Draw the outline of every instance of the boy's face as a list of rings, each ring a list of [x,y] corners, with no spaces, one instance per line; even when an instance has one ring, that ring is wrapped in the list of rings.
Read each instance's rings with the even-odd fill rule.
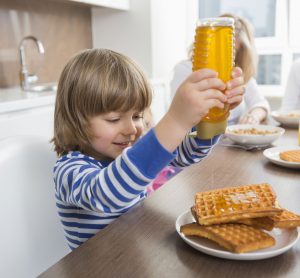
[[[144,127],[143,120],[143,112],[131,110],[126,112],[111,112],[103,114],[93,117],[90,121],[90,125],[93,136],[90,142],[93,149],[98,153],[100,158],[105,160],[109,160],[114,159],[121,154],[124,149],[133,145],[140,136],[142,135]]]

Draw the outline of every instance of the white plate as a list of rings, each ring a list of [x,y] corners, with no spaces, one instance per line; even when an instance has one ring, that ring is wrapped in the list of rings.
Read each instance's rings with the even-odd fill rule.
[[[271,114],[272,117],[281,124],[288,127],[298,128],[300,119],[300,110],[285,111],[281,111],[279,110],[277,111],[272,111]],[[299,117],[292,117],[289,115],[294,114],[299,115]]]
[[[266,125],[251,125],[247,124],[241,125],[243,124],[239,125],[236,125],[228,126],[225,133],[226,137],[239,144],[243,145],[252,146],[250,145],[260,146],[264,146],[269,145],[277,139],[282,135],[283,135],[285,131],[283,128],[279,127],[272,126]],[[277,132],[275,133],[267,134],[263,135],[255,134],[239,134],[233,133],[234,131],[243,130],[251,130],[249,129],[254,129],[260,132]]]
[[[300,147],[293,147],[289,146],[291,147],[277,147],[271,148],[264,150],[263,154],[267,159],[276,164],[282,166],[290,168],[295,168],[300,169],[300,163],[296,162],[290,162],[280,159],[279,153],[283,151],[292,150],[300,150]]]
[[[221,247],[214,242],[204,238],[196,237],[187,237],[183,235],[180,231],[180,226],[190,223],[194,222],[193,216],[190,211],[186,211],[177,218],[176,223],[176,230],[180,236],[184,241],[195,249],[207,254],[217,257],[235,260],[257,260],[274,257],[283,253],[290,249],[296,243],[299,238],[299,234],[297,229],[274,229],[270,232],[267,232],[275,238],[276,242],[275,246],[268,248],[250,252],[246,253],[238,254],[226,251]]]

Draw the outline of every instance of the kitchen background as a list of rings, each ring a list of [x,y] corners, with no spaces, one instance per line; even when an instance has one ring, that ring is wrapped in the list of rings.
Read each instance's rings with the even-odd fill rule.
[[[256,43],[260,60],[257,79],[262,93],[267,97],[273,110],[279,109],[290,65],[300,54],[300,38],[297,31],[300,19],[297,12],[300,8],[299,0],[246,0],[241,2],[233,0],[166,0],[162,1],[158,0],[0,0],[0,7],[0,119],[1,137],[15,134],[11,124],[7,128],[7,113],[15,113],[30,108],[31,114],[42,105],[49,110],[45,119],[52,126],[51,109],[53,110],[54,96],[50,99],[49,94],[41,93],[27,93],[21,92],[18,97],[16,91],[20,84],[20,64],[19,49],[22,38],[28,35],[33,35],[43,43],[45,50],[43,55],[38,52],[35,43],[29,40],[24,43],[25,47],[26,64],[30,73],[38,75],[38,84],[57,82],[62,68],[71,56],[83,49],[97,47],[109,48],[123,53],[134,59],[144,70],[150,79],[154,89],[154,101],[152,107],[156,122],[162,116],[169,104],[169,83],[172,76],[172,69],[177,62],[187,57],[187,49],[193,40],[195,25],[199,17],[216,16],[221,13],[230,11],[246,17],[254,24],[256,33]],[[36,110],[37,115],[33,116],[34,120],[43,112]],[[41,126],[46,130],[45,124],[40,123],[34,123]],[[48,128],[47,136],[51,134],[52,130]],[[21,106],[18,102],[21,98],[23,102]],[[31,122],[27,120],[26,125]],[[18,132],[22,133],[20,128]]]
[[[4,88],[12,86],[16,86],[20,84],[19,75],[20,68],[19,47],[20,43],[23,37],[27,35],[33,35],[39,39],[43,44],[45,49],[45,54],[41,55],[37,50],[36,45],[31,41],[26,42],[26,59],[29,71],[35,73],[39,78],[39,82],[54,82],[58,80],[62,68],[69,58],[75,53],[83,49],[92,47],[91,18],[91,12],[90,7],[82,5],[75,5],[68,1],[64,1],[12,0],[0,1],[0,21],[1,29],[0,34],[1,38],[0,43],[0,87]]]
[[[199,17],[215,16],[230,11],[246,17],[255,25],[256,35],[256,44],[260,60],[257,78],[261,92],[267,97],[273,111],[279,108],[290,66],[293,60],[300,56],[299,14],[300,8],[300,0],[117,0],[0,0],[0,139],[25,134],[44,136],[47,147],[53,133],[53,119],[55,96],[55,91],[34,92],[20,90],[20,71],[21,67],[19,53],[20,43],[25,36],[32,35],[41,41],[45,49],[45,54],[40,54],[35,43],[29,39],[24,42],[26,63],[29,72],[38,76],[37,84],[57,83],[61,70],[70,57],[79,51],[88,48],[109,48],[123,53],[134,59],[144,70],[151,81],[154,92],[154,100],[152,106],[154,121],[158,121],[169,105],[169,85],[174,65],[187,57],[187,49],[193,41],[195,25]],[[32,207],[33,201],[26,202],[24,197],[27,192],[32,198],[45,191],[48,202],[55,206],[45,189],[52,190],[52,170],[46,165],[44,157],[41,164],[35,157],[36,153],[26,149],[25,154],[15,153],[15,160],[10,164],[5,162],[5,154],[0,157],[5,168],[0,168],[7,178],[2,183],[2,211],[10,213],[4,213],[4,226],[11,230],[1,229],[2,251],[0,259],[4,262],[0,269],[0,277],[33,277],[60,259],[68,251],[64,250],[56,251],[66,246],[57,241],[52,244],[49,236],[46,243],[50,246],[46,252],[38,246],[40,242],[46,242],[36,228],[37,236],[30,231],[40,224],[34,221],[29,223],[24,208],[27,204]],[[36,181],[36,188],[32,189],[31,175],[36,173],[41,175]],[[32,242],[22,240],[26,235],[26,231],[33,238]],[[58,233],[64,243],[59,223],[56,223]],[[33,245],[39,251],[28,256],[25,251],[34,251]],[[47,182],[42,167],[48,167]],[[26,275],[23,271],[28,265],[32,266]],[[34,166],[28,163],[29,158],[36,160]],[[9,149],[2,143],[0,147],[7,149],[10,156]],[[47,207],[41,198],[43,208]],[[54,207],[52,213],[56,216],[56,211]],[[15,226],[8,224],[13,220]],[[28,232],[24,227],[29,224]],[[47,224],[52,224],[47,217]],[[53,165],[52,161],[48,161],[49,165]],[[17,221],[12,215],[19,217]],[[12,182],[12,176],[17,181]],[[44,259],[45,253],[49,258]],[[17,275],[11,276],[12,271]],[[20,227],[24,228],[20,234]]]
[[[45,48],[45,54],[40,56],[35,45],[31,42],[26,43],[26,56],[29,68],[39,76],[39,83],[57,81],[62,67],[73,54],[85,48],[98,47],[107,47],[122,52],[136,60],[144,69],[150,78],[165,78],[166,65],[163,61],[172,61],[172,66],[180,59],[178,53],[185,54],[186,37],[184,33],[186,29],[186,10],[193,1],[166,1],[135,0],[103,1],[39,0],[5,0],[0,2],[1,37],[0,44],[0,66],[1,70],[0,83],[1,88],[19,85],[19,72],[20,68],[19,47],[22,38],[27,35],[33,35],[41,41]],[[189,31],[192,35],[194,27]],[[197,15],[195,10],[193,18]],[[166,68],[169,73],[171,68]],[[85,2],[95,4],[90,5]],[[160,61],[159,66],[156,61]],[[117,7],[116,3],[120,3]]]

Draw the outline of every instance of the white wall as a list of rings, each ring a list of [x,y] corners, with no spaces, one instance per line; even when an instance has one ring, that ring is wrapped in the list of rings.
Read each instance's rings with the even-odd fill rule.
[[[194,33],[194,28],[197,18],[198,0],[188,0],[184,1],[180,0],[151,0],[151,16],[152,56],[153,68],[152,77],[156,79],[169,78],[175,64],[182,60],[187,58],[187,50],[189,46],[193,41]]]
[[[161,118],[169,104],[169,83],[172,76],[172,70],[176,63],[187,58],[187,48],[193,41],[195,27],[198,14],[198,0],[130,0],[130,7],[129,11],[119,11],[110,9],[96,8],[92,8],[92,21],[93,47],[102,48],[109,48],[122,53],[132,58],[143,68],[147,75],[151,79],[154,89],[154,98],[152,107],[155,123]]]
[[[100,8],[92,8],[92,29],[93,47],[100,48],[108,48],[122,53],[134,59],[144,69],[148,76],[151,76],[152,71],[151,50],[151,41],[150,6],[150,0],[130,0],[130,7],[129,11],[121,11],[112,9]]]
[[[93,47],[106,47],[123,53],[132,58],[142,66],[146,72],[149,78],[154,79],[164,80],[169,77],[173,67],[179,61],[185,58],[188,45],[193,41],[195,23],[197,18],[198,0],[130,0],[130,7],[129,11],[119,11],[110,9],[96,8],[92,8],[92,19]]]

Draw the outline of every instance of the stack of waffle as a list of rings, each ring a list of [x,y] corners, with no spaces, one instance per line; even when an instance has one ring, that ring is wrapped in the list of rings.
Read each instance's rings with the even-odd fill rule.
[[[181,226],[181,232],[187,236],[195,236],[204,237],[214,241],[230,251],[236,253],[242,253],[269,247],[275,245],[275,239],[268,233],[262,230],[270,231],[274,228],[292,228],[300,226],[300,216],[281,208],[276,201],[276,196],[273,190],[269,184],[259,184],[247,185],[220,189],[197,193],[195,197],[195,204],[191,209],[196,222]]]

